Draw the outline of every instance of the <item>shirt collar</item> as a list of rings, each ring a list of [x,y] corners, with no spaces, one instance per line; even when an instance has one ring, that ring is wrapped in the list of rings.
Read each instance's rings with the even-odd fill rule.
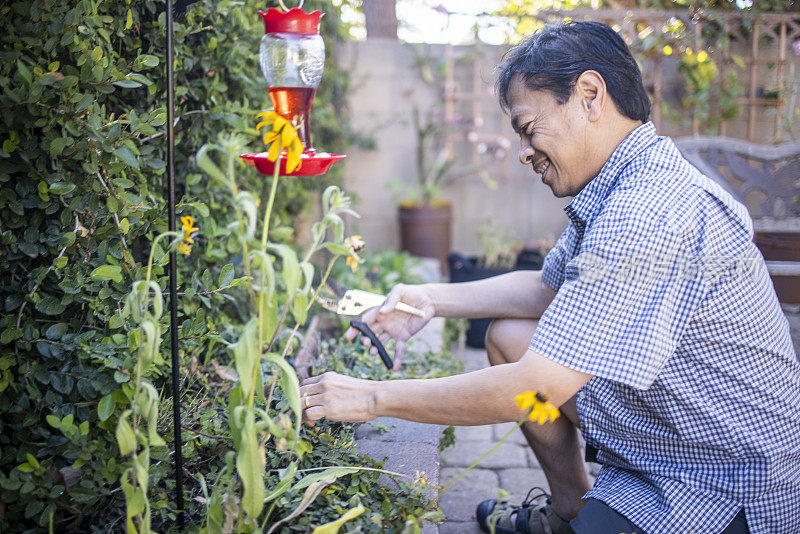
[[[620,174],[625,165],[656,139],[655,127],[652,122],[648,122],[633,130],[617,147],[601,169],[600,173],[585,186],[564,209],[567,215],[574,224],[582,228],[594,215],[602,202],[610,193],[616,185]]]

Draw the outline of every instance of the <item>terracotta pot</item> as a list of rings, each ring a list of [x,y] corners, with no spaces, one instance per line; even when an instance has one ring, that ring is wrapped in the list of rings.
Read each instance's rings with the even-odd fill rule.
[[[447,267],[447,258],[451,245],[452,208],[449,202],[440,202],[431,206],[400,206],[398,211],[401,239],[401,249],[413,255],[418,256],[438,259],[444,272]]]

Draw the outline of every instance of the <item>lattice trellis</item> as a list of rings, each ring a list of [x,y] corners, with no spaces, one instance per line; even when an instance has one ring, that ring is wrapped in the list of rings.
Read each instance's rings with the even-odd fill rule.
[[[727,83],[727,72],[735,66],[731,48],[736,47],[746,67],[745,96],[736,98],[735,102],[743,106],[744,111],[735,121],[746,120],[746,140],[755,141],[757,120],[766,109],[774,110],[774,138],[780,141],[784,118],[781,112],[784,106],[784,93],[780,90],[774,95],[759,94],[759,85],[768,84],[780,89],[786,81],[787,53],[794,41],[800,38],[800,13],[769,13],[757,15],[744,15],[739,12],[694,12],[687,10],[603,9],[599,10],[578,9],[574,10],[543,10],[527,16],[540,22],[556,22],[568,17],[574,20],[594,20],[609,24],[630,44],[636,43],[643,36],[656,32],[667,35],[667,26],[677,21],[681,21],[693,37],[695,50],[703,49],[703,29],[711,25],[726,45],[710,52],[720,70],[719,78],[723,84]],[[473,113],[477,118],[481,111],[480,96],[477,89],[480,83],[479,66],[475,60],[472,92],[460,90],[454,80],[452,54],[446,60],[444,96],[446,118],[451,117],[458,100],[472,100]],[[653,107],[653,120],[658,128],[662,121],[661,105],[664,100],[663,67],[664,56],[654,53],[643,66],[645,84],[650,90]],[[718,132],[720,136],[731,136],[728,120],[719,123]],[[777,51],[777,57],[769,57],[761,41],[771,41],[770,51]],[[692,125],[693,135],[700,135],[702,124],[695,118]],[[767,65],[774,66],[773,73],[767,78],[764,73]],[[447,145],[452,147],[454,137],[448,136]]]

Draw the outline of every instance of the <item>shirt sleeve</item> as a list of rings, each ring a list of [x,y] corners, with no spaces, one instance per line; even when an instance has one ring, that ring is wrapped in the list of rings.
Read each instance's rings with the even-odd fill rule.
[[[564,266],[564,279],[555,297],[541,318],[530,346],[532,350],[569,368],[641,389],[649,387],[674,351],[693,313],[704,297],[706,284],[702,276],[693,276],[687,266],[692,260],[683,250],[679,235],[667,228],[646,222],[617,226],[619,219],[612,224],[599,221],[584,236],[580,253]]]
[[[562,234],[554,246],[548,253],[544,260],[541,272],[541,277],[544,282],[555,291],[558,291],[565,278],[565,270],[567,254],[566,243],[575,241],[573,225],[570,225]]]

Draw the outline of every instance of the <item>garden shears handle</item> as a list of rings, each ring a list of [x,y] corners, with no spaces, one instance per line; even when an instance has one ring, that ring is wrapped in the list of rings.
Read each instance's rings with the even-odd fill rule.
[[[384,346],[373,331],[365,322],[357,320],[350,320],[350,326],[356,329],[363,335],[370,339],[371,343],[377,350],[383,362],[387,369],[391,370],[394,366],[393,360],[388,354]]]

